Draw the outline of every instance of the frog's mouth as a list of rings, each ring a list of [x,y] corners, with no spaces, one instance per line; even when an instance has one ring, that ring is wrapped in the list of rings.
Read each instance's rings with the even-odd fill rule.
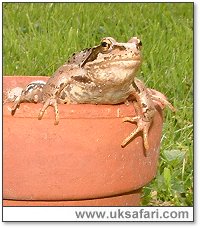
[[[139,57],[136,57],[132,58],[122,58],[116,59],[118,58],[112,59],[106,59],[106,61],[102,61],[100,62],[97,60],[91,61],[93,62],[88,62],[87,65],[90,68],[94,68],[94,69],[98,68],[105,69],[103,68],[108,68],[114,66],[118,68],[130,68],[139,67],[141,63],[141,58]]]

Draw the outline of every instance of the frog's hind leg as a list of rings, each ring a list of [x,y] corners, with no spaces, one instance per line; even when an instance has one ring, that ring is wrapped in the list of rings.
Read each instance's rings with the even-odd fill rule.
[[[52,106],[54,108],[55,116],[55,120],[54,125],[58,125],[59,121],[59,113],[57,99],[53,98],[48,98],[45,102],[42,108],[39,113],[38,118],[40,120],[41,120],[43,116],[46,109],[50,106]]]
[[[158,91],[153,89],[149,89],[149,88],[147,89],[150,94],[153,101],[159,105],[162,109],[166,106],[168,106],[174,113],[176,110],[173,106],[167,99],[165,95]]]
[[[140,132],[142,132],[143,137],[143,141],[146,155],[147,155],[147,151],[149,150],[148,135],[152,122],[156,110],[150,93],[145,86],[143,82],[137,79],[135,79],[133,86],[133,96],[137,102],[133,103],[135,109],[136,115],[135,117],[125,117],[122,122],[126,122],[137,123],[136,127],[130,134],[127,138],[125,138],[121,145],[123,148],[132,140],[133,140],[136,135]]]

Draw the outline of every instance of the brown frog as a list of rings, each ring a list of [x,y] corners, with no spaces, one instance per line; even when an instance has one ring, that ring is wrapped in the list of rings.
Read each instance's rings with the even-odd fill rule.
[[[117,104],[136,100],[137,104],[136,106],[137,116],[132,118],[128,117],[124,118],[124,121],[131,122],[137,122],[137,128],[122,142],[121,146],[125,147],[139,131],[143,131],[144,146],[147,151],[149,147],[148,142],[148,131],[155,113],[155,102],[162,106],[168,105],[173,110],[174,110],[173,106],[169,103],[164,95],[155,90],[147,89],[141,80],[135,78],[137,72],[140,67],[142,61],[140,51],[142,44],[140,40],[136,37],[131,38],[127,43],[123,43],[117,42],[113,37],[107,37],[102,39],[101,43],[99,45],[92,48],[86,49],[72,56],[67,63],[59,68],[43,87],[42,94],[43,106],[39,113],[38,119],[41,120],[46,109],[50,106],[54,106],[55,116],[55,125],[59,123],[59,116],[58,103],[71,104],[82,104],[86,103],[95,104]],[[13,106],[13,110],[17,109]]]

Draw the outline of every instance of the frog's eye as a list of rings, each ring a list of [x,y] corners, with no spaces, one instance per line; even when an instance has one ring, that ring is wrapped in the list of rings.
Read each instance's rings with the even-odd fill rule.
[[[141,48],[142,44],[142,43],[140,39],[138,44]]]
[[[135,44],[136,48],[139,50],[141,49],[142,45],[142,44],[141,40],[136,37],[132,37],[128,42],[128,43],[132,43]]]
[[[141,40],[138,39],[138,43],[136,45],[137,49],[139,49],[140,50],[142,46],[142,44]]]
[[[101,45],[103,47],[107,47],[108,45],[108,43],[106,42],[102,42]]]
[[[108,51],[110,47],[111,43],[109,40],[105,39],[106,40],[102,40],[101,45],[103,53],[104,52]]]

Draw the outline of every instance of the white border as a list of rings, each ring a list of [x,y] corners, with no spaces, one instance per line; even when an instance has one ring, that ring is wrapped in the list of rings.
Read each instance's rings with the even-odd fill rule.
[[[3,221],[60,221],[93,222],[100,222],[104,221],[114,222],[118,221],[125,222],[136,222],[141,221],[145,222],[152,221],[158,222],[162,221],[171,221],[175,222],[180,221],[184,222],[185,221],[189,222],[193,221],[193,207],[3,207]]]
[[[29,208],[17,207],[3,207],[4,211],[3,216],[4,221],[25,221],[25,216],[27,221],[36,221],[36,216],[39,221],[55,221],[54,218],[58,221],[66,221],[66,213],[71,214],[74,207],[58,207],[60,208],[54,207],[33,207]],[[188,0],[178,0],[176,1],[171,0],[167,1],[152,1],[155,2],[195,2],[195,59],[198,59],[198,54],[200,53],[198,41],[200,40],[199,33],[200,29],[199,12],[199,1],[195,0],[194,1]],[[199,76],[200,78],[199,69],[199,64],[195,64],[195,86],[194,84],[195,92],[194,96],[195,102],[195,125],[198,125],[199,121],[200,115],[198,114],[200,109],[200,103],[197,101],[200,96],[200,89]],[[195,140],[196,138],[195,149],[197,150],[199,147],[199,143],[198,137],[200,134],[200,130],[196,126],[195,131]],[[196,153],[195,165],[196,169],[198,169],[199,154]],[[199,197],[196,196],[195,199],[196,205],[195,209],[198,210],[199,202]],[[196,176],[196,187],[195,192],[197,193],[199,189],[199,184]],[[153,2],[148,0],[144,1],[132,1],[128,0],[124,2]],[[0,7],[0,14],[2,19],[2,4]],[[30,2],[42,2],[39,0],[34,0]],[[154,207],[149,207],[148,210],[153,209],[157,209]],[[198,225],[199,221],[196,215],[197,221],[195,225]],[[53,0],[51,1],[44,1],[47,2],[58,2]],[[83,1],[69,1],[72,2],[85,2]],[[79,207],[79,209],[85,209],[85,207]],[[173,209],[175,207],[170,207],[169,210]],[[9,2],[15,2],[14,0],[10,0]],[[26,2],[21,0],[20,0],[17,2]],[[1,30],[1,38],[2,39],[2,27]],[[122,2],[117,0],[113,2]],[[0,67],[2,70],[2,61]],[[183,209],[182,207],[178,207],[179,209]],[[196,211],[195,215],[199,214]],[[98,0],[96,2],[103,2]],[[103,1],[106,2],[112,2],[110,1]],[[93,2],[95,1],[87,1],[89,2]],[[195,172],[197,176],[197,170]],[[3,24],[1,22],[0,26]],[[0,42],[2,45],[2,40]],[[41,217],[44,215],[46,217]],[[0,84],[1,91],[2,89]],[[2,174],[0,178],[1,180]],[[5,223],[2,225],[6,225]],[[73,220],[68,220],[71,221]]]

